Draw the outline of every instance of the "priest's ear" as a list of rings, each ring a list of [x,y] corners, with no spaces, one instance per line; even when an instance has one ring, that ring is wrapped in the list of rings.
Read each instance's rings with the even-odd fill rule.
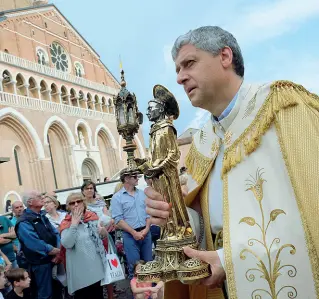
[[[231,48],[227,46],[220,51],[220,60],[222,65],[225,69],[229,69],[233,64],[233,52]]]

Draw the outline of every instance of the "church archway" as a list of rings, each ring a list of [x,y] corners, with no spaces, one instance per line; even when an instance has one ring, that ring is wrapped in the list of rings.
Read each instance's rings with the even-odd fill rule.
[[[73,186],[72,179],[73,172],[72,167],[72,155],[70,151],[70,139],[68,134],[61,122],[55,121],[50,125],[47,131],[46,141],[49,147],[49,151],[51,159],[52,172],[54,178],[55,188],[58,189],[68,188]]]
[[[42,189],[43,183],[44,181],[39,163],[37,162],[39,158],[44,158],[44,154],[42,144],[40,144],[42,149],[37,149],[39,138],[31,124],[21,115],[15,110],[9,108],[5,108],[0,111],[0,133],[1,155],[6,157],[10,157],[10,161],[1,165],[0,170],[1,183],[0,196],[3,198],[8,191],[15,190],[17,192],[21,192],[27,189]]]
[[[5,206],[7,200],[11,200],[11,204],[16,201],[20,201],[22,202],[21,196],[15,191],[9,191],[4,195],[2,205]]]
[[[27,96],[27,87],[26,87],[27,85],[25,79],[21,73],[19,73],[18,75],[17,73],[16,80],[16,87],[17,93],[18,95]]]
[[[4,70],[2,74],[2,91],[9,93],[14,93],[14,86],[13,79],[11,74],[8,70]]]
[[[83,161],[82,166],[82,173],[83,181],[92,181],[96,183],[98,178],[100,178],[100,174],[99,169],[97,165],[94,160],[90,158],[87,158]]]
[[[80,147],[85,149],[88,148],[92,148],[92,131],[90,126],[88,123],[88,122],[83,119],[78,119],[75,124],[75,136],[77,136],[78,142],[80,146]]]
[[[29,84],[29,88],[28,86],[29,92],[29,96],[33,98],[39,98],[39,92],[36,80],[32,77],[30,77],[28,82]]]
[[[102,128],[98,131],[97,136],[97,143],[100,153],[102,164],[104,177],[111,177],[118,172],[119,168],[117,161],[116,153],[114,148],[112,146],[111,142],[107,133],[105,129],[103,128]]]

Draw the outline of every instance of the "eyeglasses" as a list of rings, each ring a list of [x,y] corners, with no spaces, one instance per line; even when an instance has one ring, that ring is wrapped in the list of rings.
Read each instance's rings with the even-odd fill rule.
[[[71,206],[74,206],[76,203],[79,204],[83,202],[83,200],[75,200],[77,201],[69,202],[70,207]]]

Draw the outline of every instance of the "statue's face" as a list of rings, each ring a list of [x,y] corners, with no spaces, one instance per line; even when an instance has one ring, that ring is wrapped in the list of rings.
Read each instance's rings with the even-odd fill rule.
[[[162,115],[164,112],[163,106],[161,104],[154,102],[150,101],[148,105],[147,112],[146,114],[149,120],[153,122],[157,121]]]

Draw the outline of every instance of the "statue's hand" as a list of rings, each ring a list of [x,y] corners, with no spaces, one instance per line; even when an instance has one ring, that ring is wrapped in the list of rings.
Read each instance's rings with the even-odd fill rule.
[[[146,205],[146,210],[147,214],[151,216],[151,223],[157,225],[164,226],[167,222],[170,213],[171,205],[166,202],[161,194],[155,191],[152,187],[149,187],[145,189],[145,193],[147,197],[145,201]]]
[[[162,173],[162,168],[158,167],[156,167],[148,169],[146,173],[144,174],[146,174],[148,178],[152,178],[156,177]]]
[[[146,161],[147,163],[147,159],[135,158],[134,160],[137,164],[137,166],[139,166],[145,163]]]

